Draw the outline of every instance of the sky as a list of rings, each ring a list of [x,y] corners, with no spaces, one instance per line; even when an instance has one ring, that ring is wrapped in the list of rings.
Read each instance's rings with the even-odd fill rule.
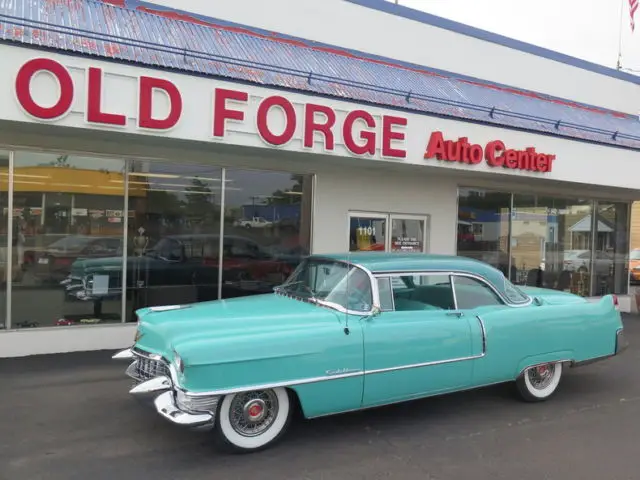
[[[622,24],[622,69],[638,70],[630,73],[640,75],[640,10],[636,14],[636,29],[632,35],[630,24],[628,0],[537,0],[533,1],[513,0],[398,0],[399,4],[509,37],[613,68],[616,68],[619,46],[620,28]],[[621,7],[624,7],[622,22],[620,20]]]

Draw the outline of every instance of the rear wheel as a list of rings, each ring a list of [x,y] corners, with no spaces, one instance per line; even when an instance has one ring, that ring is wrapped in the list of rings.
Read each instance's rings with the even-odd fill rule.
[[[266,390],[243,392],[225,396],[219,404],[217,414],[215,432],[217,442],[223,449],[236,453],[248,453],[265,449],[276,443],[283,435],[289,426],[293,411],[291,398],[287,390],[283,388],[275,388]]]
[[[559,362],[539,365],[527,368],[523,373],[516,381],[516,387],[519,394],[523,400],[530,402],[539,402],[544,401],[551,397],[556,391],[559,385],[563,371],[563,364]]]

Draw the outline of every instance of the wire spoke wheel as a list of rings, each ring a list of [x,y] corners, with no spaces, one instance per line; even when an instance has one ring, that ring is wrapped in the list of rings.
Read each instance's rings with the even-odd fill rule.
[[[277,415],[279,406],[277,397],[272,390],[249,392],[236,395],[231,403],[229,414],[230,423],[235,431],[239,434],[246,437],[252,437],[264,433],[272,424]]]
[[[556,362],[552,363],[540,364],[534,366],[528,367],[516,381],[517,390],[523,400],[530,402],[538,402],[546,400],[552,396],[557,389],[561,379],[563,371],[563,366],[562,362]]]
[[[236,453],[243,453],[261,450],[270,446],[279,440],[287,429],[291,420],[293,410],[290,392],[283,388],[269,389],[241,392],[225,396],[219,403],[215,427],[216,439],[221,447]]]

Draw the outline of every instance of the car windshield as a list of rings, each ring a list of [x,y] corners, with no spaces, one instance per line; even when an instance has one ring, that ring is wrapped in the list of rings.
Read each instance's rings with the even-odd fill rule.
[[[630,260],[640,260],[640,250],[632,250],[630,254]]]
[[[505,278],[504,283],[505,281],[505,289],[504,293],[507,299],[512,303],[516,304],[520,304],[525,303],[529,301],[529,297],[507,279]]]
[[[373,303],[372,287],[369,275],[362,269],[343,262],[324,259],[312,258],[302,262],[283,285],[278,287],[276,291],[322,304],[330,307],[358,312],[367,312],[371,311]]]
[[[76,236],[67,236],[50,244],[49,247],[50,249],[61,250],[77,250],[82,248],[86,246],[92,239],[92,237]]]

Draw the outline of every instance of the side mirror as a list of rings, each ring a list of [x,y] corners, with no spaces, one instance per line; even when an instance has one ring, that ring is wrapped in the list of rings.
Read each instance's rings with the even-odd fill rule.
[[[533,304],[537,306],[541,306],[543,304],[542,300],[538,297],[534,297],[533,300]]]

